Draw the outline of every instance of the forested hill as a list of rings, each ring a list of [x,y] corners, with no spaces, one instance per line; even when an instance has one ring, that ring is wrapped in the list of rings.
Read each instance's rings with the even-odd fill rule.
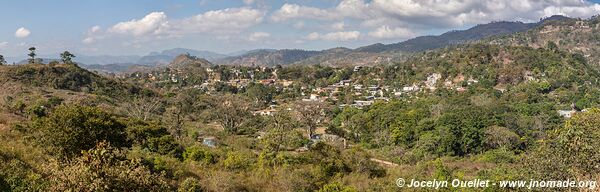
[[[114,97],[122,97],[135,94],[142,94],[143,89],[137,86],[115,79],[104,77],[81,68],[74,64],[25,64],[21,65],[4,66],[0,67],[0,83],[12,83],[17,85],[15,86],[49,88],[83,92]]]
[[[589,65],[596,69],[600,69],[600,17],[593,17],[587,20],[577,19],[562,19],[549,21],[531,30],[519,33],[508,35],[502,37],[489,39],[489,43],[494,44],[511,45],[526,46],[535,48],[548,47],[582,55],[588,60]]]
[[[453,77],[459,75],[476,78],[492,84],[492,86],[500,84],[510,84],[514,85],[533,79],[547,81],[554,86],[569,86],[573,83],[590,82],[596,84],[599,77],[598,72],[591,67],[586,60],[583,55],[558,50],[552,47],[542,48],[537,48],[517,46],[508,46],[477,44],[463,45],[415,54],[406,61],[395,64],[388,67],[408,67],[413,71],[418,72],[422,75],[429,73],[441,73],[442,76]],[[418,78],[423,76],[414,76]]]
[[[511,34],[528,30],[539,24],[535,23],[508,22],[502,21],[504,22],[495,22],[487,24],[481,24],[467,30],[450,31],[438,36],[422,36],[399,43],[384,45],[386,44],[376,44],[358,48],[355,51],[372,52],[378,53],[381,52],[416,52],[434,49],[457,44],[462,44],[467,42],[481,39],[497,35]]]

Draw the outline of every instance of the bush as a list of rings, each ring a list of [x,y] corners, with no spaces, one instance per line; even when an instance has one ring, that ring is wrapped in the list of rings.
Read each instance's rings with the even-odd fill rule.
[[[36,119],[32,122],[31,127],[34,132],[34,136],[38,144],[42,145],[52,154],[64,157],[72,157],[78,155],[84,150],[92,149],[98,142],[103,141],[109,142],[116,147],[123,147],[128,145],[126,141],[125,132],[125,126],[117,121],[113,116],[95,107],[88,107],[75,105],[73,106],[59,106],[51,113],[46,117]]]
[[[502,149],[496,149],[488,151],[482,154],[478,159],[478,161],[493,163],[514,163],[515,161],[515,156],[513,152],[505,148],[500,148]]]
[[[202,187],[199,180],[195,178],[186,178],[180,185],[177,191],[178,192],[203,192]]]
[[[126,122],[128,128],[126,129],[128,141],[132,141],[132,144],[145,146],[149,139],[154,138],[159,138],[166,135],[170,135],[166,128],[162,127],[157,124],[153,123],[149,123],[135,120],[136,121],[130,121]]]
[[[238,169],[241,170],[249,168],[252,164],[253,164],[252,159],[254,159],[253,153],[252,155],[251,152],[237,151],[235,152],[231,152],[227,153],[227,157],[226,158],[223,162],[224,167],[228,169],[234,170]]]
[[[6,158],[1,156],[2,155],[0,152],[0,191],[44,191],[48,183],[41,173],[39,173],[27,163],[14,156],[10,156]]]
[[[152,138],[148,139],[148,140],[144,148],[148,149],[149,151],[158,153],[162,155],[169,155],[173,157],[180,158],[181,156],[182,150],[180,146],[171,135],[165,135],[161,137]]]
[[[352,187],[348,186],[344,186],[344,185],[338,182],[334,182],[323,186],[319,191],[320,192],[356,192],[357,190]]]
[[[187,161],[193,161],[200,162],[206,164],[211,164],[216,163],[216,158],[214,154],[213,154],[208,150],[204,148],[197,146],[191,146],[193,147],[188,147],[183,154],[183,159]]]
[[[66,191],[70,190],[81,191],[170,191],[170,187],[163,175],[151,173],[149,169],[142,165],[139,160],[128,160],[123,152],[110,146],[108,143],[100,143],[93,149],[89,150],[81,157],[63,167],[54,168],[50,178],[55,183],[50,186],[50,191]]]

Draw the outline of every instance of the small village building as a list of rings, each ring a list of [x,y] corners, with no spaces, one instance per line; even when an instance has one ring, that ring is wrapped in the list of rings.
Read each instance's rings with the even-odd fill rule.
[[[203,142],[202,140],[203,145],[214,148],[217,147],[217,139],[214,137],[207,137],[203,138]]]

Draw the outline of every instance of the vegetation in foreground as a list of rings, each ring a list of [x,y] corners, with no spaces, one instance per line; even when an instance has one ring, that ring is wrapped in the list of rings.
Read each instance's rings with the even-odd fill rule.
[[[317,66],[298,66],[267,68],[220,66],[196,66],[183,70],[171,69],[133,74],[124,78],[108,78],[82,69],[66,58],[61,62],[45,65],[35,64],[35,53],[31,58],[31,64],[19,66],[0,66],[1,99],[0,122],[0,191],[397,191],[396,178],[449,180],[454,179],[528,180],[533,179],[561,180],[565,179],[598,180],[600,165],[600,134],[597,127],[600,123],[598,74],[582,54],[568,52],[548,43],[546,47],[516,47],[496,45],[465,45],[420,53],[403,62],[364,68],[336,68]],[[351,105],[373,96],[362,87],[381,87],[376,92],[377,98],[369,105]],[[341,81],[348,81],[352,85],[344,85],[333,93],[319,92]],[[271,79],[292,81],[288,86],[269,83]],[[277,112],[264,115],[256,112],[272,107]],[[573,107],[570,119],[558,112]],[[253,79],[248,84],[238,85],[242,79]],[[527,190],[491,188],[482,190]],[[323,99],[306,99],[311,94]],[[405,91],[386,91],[405,88],[410,87]]]

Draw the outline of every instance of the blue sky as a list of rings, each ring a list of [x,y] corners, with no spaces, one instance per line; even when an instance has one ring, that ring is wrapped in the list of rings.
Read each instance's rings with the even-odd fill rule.
[[[7,56],[23,56],[28,46],[37,46],[40,54],[54,54],[64,50],[87,55],[143,55],[150,52],[179,47],[227,53],[258,48],[279,48],[324,49],[342,46],[353,48],[374,43],[393,43],[422,35],[435,34],[454,29],[464,29],[477,24],[501,20],[535,22],[542,17],[558,14],[586,18],[600,13],[600,6],[597,1],[567,0],[496,0],[492,1],[470,0],[291,0],[284,1],[266,0],[157,0],[150,1],[106,0],[57,0],[49,1],[27,0],[3,1],[0,11],[0,54]]]

